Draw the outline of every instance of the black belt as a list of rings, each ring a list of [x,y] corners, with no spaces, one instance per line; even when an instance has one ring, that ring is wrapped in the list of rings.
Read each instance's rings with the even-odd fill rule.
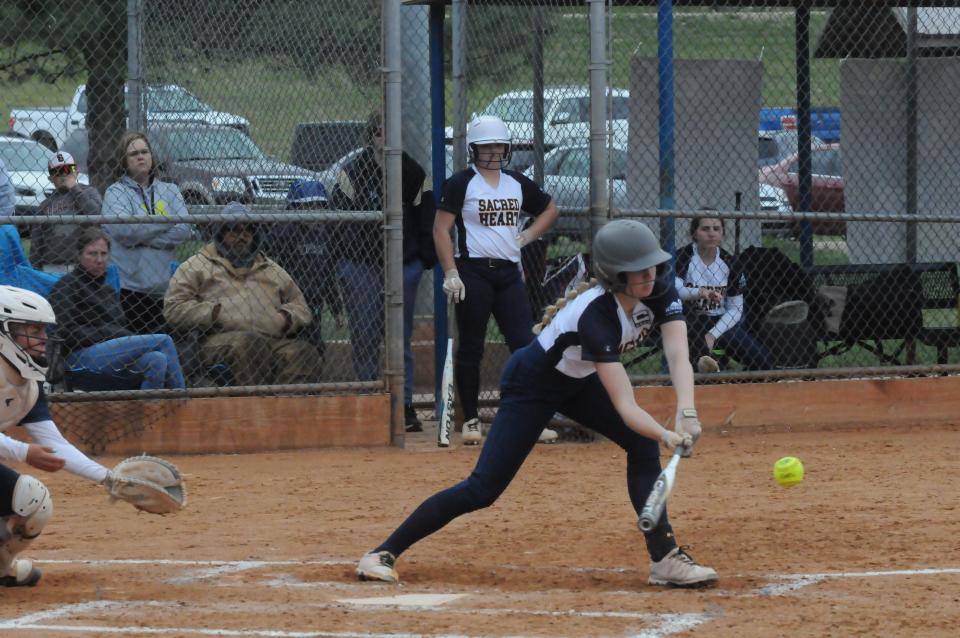
[[[467,258],[461,258],[458,260],[484,266],[490,268],[506,267],[508,266],[516,268],[517,267],[517,263],[510,260],[484,257],[471,257]]]

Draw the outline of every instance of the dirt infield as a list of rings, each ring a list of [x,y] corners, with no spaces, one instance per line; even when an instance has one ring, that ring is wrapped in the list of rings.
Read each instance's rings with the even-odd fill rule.
[[[319,636],[729,636],[949,636],[960,628],[960,435],[954,427],[789,433],[708,432],[695,457],[681,464],[670,513],[679,539],[697,559],[718,569],[721,579],[715,588],[690,591],[647,587],[645,551],[626,494],[623,453],[607,442],[539,446],[499,504],[459,520],[413,548],[398,561],[402,585],[359,583],[351,575],[355,560],[384,537],[422,498],[467,474],[478,450],[458,447],[438,451],[428,433],[411,437],[407,449],[350,449],[245,455],[173,457],[188,477],[190,508],[177,516],[162,518],[138,513],[124,504],[106,505],[105,494],[91,486],[72,484],[65,475],[44,475],[55,497],[55,516],[30,553],[45,573],[38,588],[0,591],[1,636],[267,636],[285,638]],[[772,462],[787,453],[803,459],[808,475],[801,486],[778,488],[771,479]]]

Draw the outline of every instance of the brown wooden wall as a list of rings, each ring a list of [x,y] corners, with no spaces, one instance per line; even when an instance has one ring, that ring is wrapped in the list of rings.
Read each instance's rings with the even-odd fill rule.
[[[212,398],[164,402],[144,402],[135,410],[129,402],[70,404],[52,404],[52,412],[67,437],[85,451],[115,455],[148,454],[232,453],[341,446],[378,447],[390,445],[388,394],[340,396]],[[697,388],[697,405],[706,430],[748,429],[766,431],[889,427],[957,423],[957,409],[960,404],[960,377],[937,377],[922,379],[882,379],[701,386]],[[663,424],[673,417],[675,408],[673,390],[669,386],[636,388],[637,401]],[[22,428],[11,428],[5,433],[22,438]]]

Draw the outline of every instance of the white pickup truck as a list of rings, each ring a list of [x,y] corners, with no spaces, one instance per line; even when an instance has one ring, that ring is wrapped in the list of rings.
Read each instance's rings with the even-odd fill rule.
[[[68,108],[46,107],[15,109],[10,113],[9,127],[14,133],[34,140],[56,151],[74,129],[85,128],[87,101],[84,85],[79,85]],[[146,113],[148,122],[165,121],[194,122],[230,126],[249,133],[249,121],[238,115],[216,111],[184,88],[177,85],[162,85],[148,85],[145,97]]]
[[[549,86],[544,88],[544,143],[549,147],[560,145],[589,142],[590,126],[590,97],[589,86]],[[512,91],[496,96],[479,114],[496,116],[503,120],[512,134],[515,144],[533,141],[534,118],[533,107],[533,92],[529,89]],[[626,146],[628,131],[629,91],[622,89],[611,89],[608,110],[609,125],[613,133],[614,146]],[[453,127],[446,127],[446,137],[452,139]]]

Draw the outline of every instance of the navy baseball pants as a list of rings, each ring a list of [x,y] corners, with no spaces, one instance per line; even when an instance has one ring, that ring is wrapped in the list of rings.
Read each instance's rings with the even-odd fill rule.
[[[535,445],[542,430],[555,412],[559,412],[608,438],[627,452],[626,472],[629,497],[638,517],[661,469],[659,443],[629,429],[617,412],[596,373],[580,380],[569,377],[553,369],[538,341],[534,341],[511,356],[502,376],[500,405],[474,470],[467,479],[428,498],[375,551],[388,551],[397,556],[416,542],[442,528],[456,517],[492,505],[508,486]],[[665,511],[658,526],[645,535],[652,560],[659,560],[676,546]]]
[[[532,328],[533,322],[526,288],[522,280],[518,264],[505,260],[481,258],[456,260],[457,269],[465,287],[465,299],[457,304],[455,309],[458,329],[455,362],[455,379],[465,421],[478,416],[478,400],[480,381],[480,367],[484,351],[489,318],[492,313],[511,353],[528,344],[533,338]]]

